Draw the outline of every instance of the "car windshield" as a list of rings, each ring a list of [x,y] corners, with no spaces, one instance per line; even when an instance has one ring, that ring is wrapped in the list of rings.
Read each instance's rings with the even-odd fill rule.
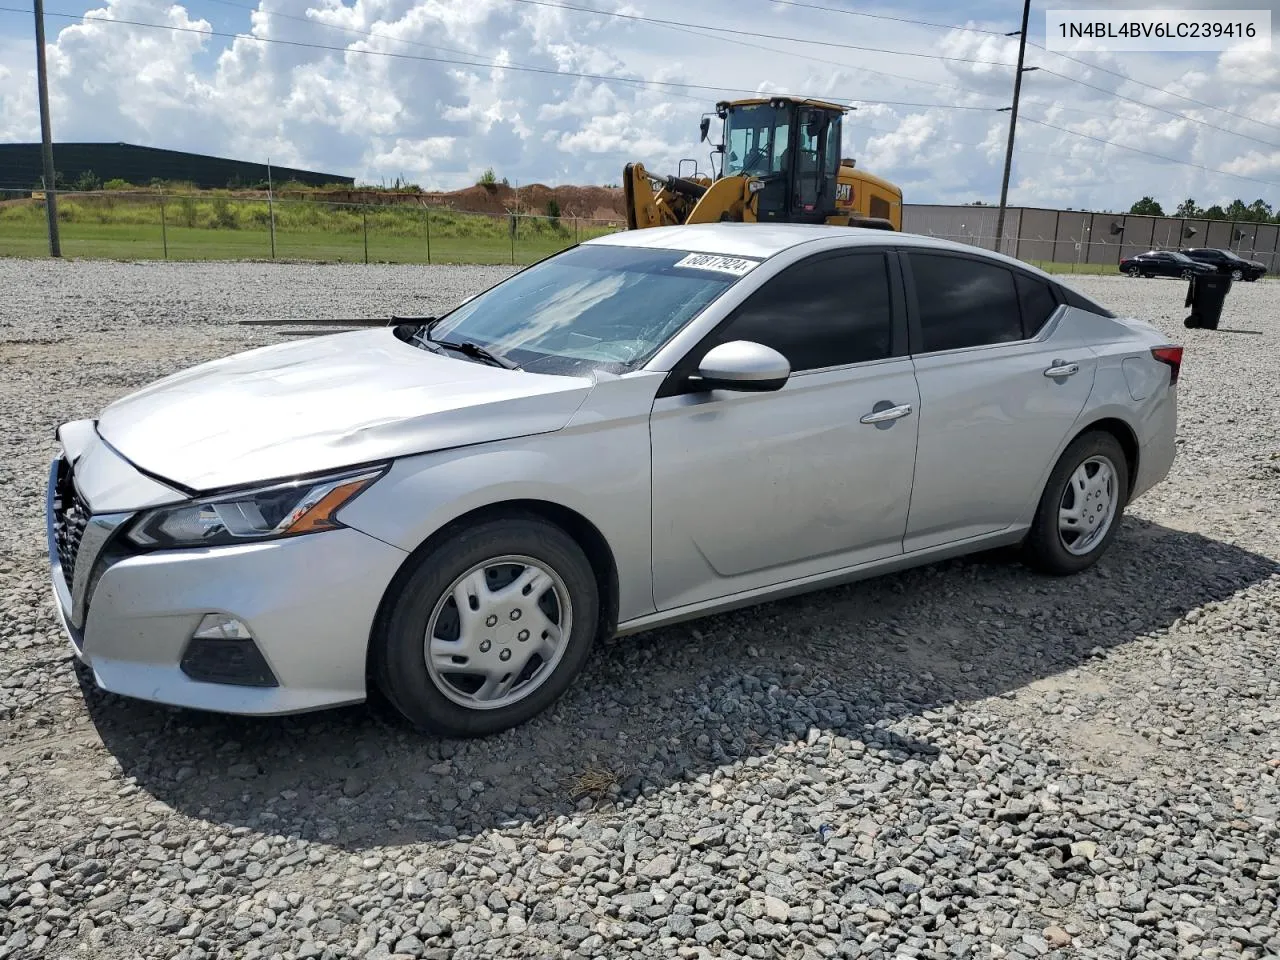
[[[1179,252],[1175,253],[1170,253],[1170,256],[1174,259],[1179,261],[1192,262],[1190,257],[1184,254]]]
[[[425,337],[454,344],[473,344],[530,372],[580,376],[596,369],[621,374],[639,367],[679,330],[759,262],[749,258],[713,256],[682,251],[585,244],[536,264],[460,306],[433,326]]]

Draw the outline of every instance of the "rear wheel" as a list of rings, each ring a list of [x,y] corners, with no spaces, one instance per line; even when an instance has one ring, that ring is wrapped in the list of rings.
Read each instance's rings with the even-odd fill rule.
[[[1102,431],[1092,431],[1082,435],[1070,444],[1055,466],[1044,491],[1023,549],[1026,563],[1045,574],[1062,575],[1079,572],[1094,564],[1107,548],[1118,528],[1129,486],[1129,469],[1123,448],[1112,434]]]
[[[457,737],[485,736],[519,725],[544,710],[564,693],[584,665],[597,631],[599,603],[595,574],[580,546],[560,528],[538,517],[524,516],[485,521],[461,531],[421,557],[392,600],[374,649],[374,668],[379,687],[394,707],[413,725],[428,732]]]
[[[1141,276],[1140,268],[1136,266],[1130,266],[1126,271],[1127,275],[1132,278],[1137,278]]]

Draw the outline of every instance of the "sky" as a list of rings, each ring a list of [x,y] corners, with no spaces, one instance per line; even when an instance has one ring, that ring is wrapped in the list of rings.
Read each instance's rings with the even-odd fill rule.
[[[390,185],[398,178],[432,189],[456,189],[473,183],[488,167],[514,184],[618,184],[624,164],[638,159],[655,172],[674,172],[683,157],[708,167],[708,145],[699,143],[698,120],[719,100],[763,91],[823,96],[856,106],[846,118],[844,155],[902,186],[907,203],[997,202],[1004,157],[1012,84],[1016,54],[1021,5],[1012,0],[967,3],[737,0],[262,0],[45,0],[52,123],[56,140],[128,142],[315,169]],[[1021,106],[1009,203],[1121,211],[1148,194],[1170,210],[1188,196],[1203,205],[1261,198],[1280,208],[1280,46],[1271,52],[1074,54],[1076,62],[1029,45]],[[31,0],[0,0],[25,12],[0,12],[0,142],[39,140]],[[1280,26],[1280,0],[1165,2],[1160,7],[1269,8]],[[1032,3],[1029,40],[1043,45],[1046,4]],[[760,36],[717,34],[670,22],[731,28]],[[1054,9],[1117,5],[1050,1]],[[606,11],[664,21],[657,24],[589,12]],[[183,28],[166,31],[119,21]]]

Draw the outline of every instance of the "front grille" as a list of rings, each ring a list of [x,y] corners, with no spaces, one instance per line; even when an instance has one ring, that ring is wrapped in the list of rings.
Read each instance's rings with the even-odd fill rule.
[[[55,543],[64,578],[69,587],[74,581],[74,571],[81,540],[91,515],[88,506],[75,490],[70,466],[64,460],[60,465],[53,506]]]

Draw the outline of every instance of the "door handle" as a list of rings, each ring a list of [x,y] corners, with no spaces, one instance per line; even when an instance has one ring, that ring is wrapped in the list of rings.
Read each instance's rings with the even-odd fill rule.
[[[1079,365],[1073,362],[1069,363],[1061,360],[1054,360],[1051,366],[1044,370],[1044,376],[1053,378],[1062,377],[1067,377],[1076,374],[1079,369]]]
[[[901,404],[867,414],[860,418],[860,422],[864,424],[873,424],[896,420],[909,415],[912,411],[912,406],[908,404]]]

